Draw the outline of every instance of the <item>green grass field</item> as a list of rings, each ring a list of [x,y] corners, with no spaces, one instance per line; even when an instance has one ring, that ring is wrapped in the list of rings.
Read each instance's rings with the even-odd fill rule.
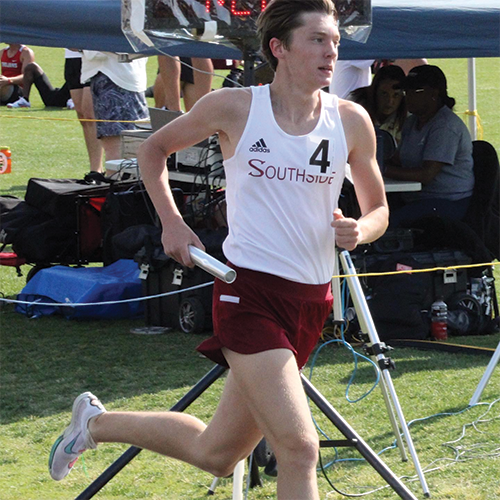
[[[168,410],[214,365],[196,354],[194,348],[204,337],[173,332],[163,335],[132,335],[131,328],[144,326],[143,319],[112,321],[70,321],[57,316],[32,320],[15,312],[12,305],[0,306],[0,500],[66,500],[75,497],[128,448],[124,445],[102,445],[98,451],[88,452],[63,483],[52,482],[46,467],[52,443],[69,421],[72,399],[86,389],[98,395],[109,410]],[[500,400],[500,366],[495,369],[478,406],[467,408],[470,399],[500,338],[499,334],[453,338],[454,342],[488,348],[486,354],[455,354],[399,348],[391,354],[398,368],[391,374],[399,399],[409,427],[434,500],[492,500],[500,498]],[[0,176],[0,195],[24,196],[28,178],[82,178],[89,168],[80,125],[71,110],[44,109],[34,88],[31,110],[0,110],[0,144],[11,147],[13,173]],[[394,439],[385,405],[378,388],[356,404],[348,403],[344,395],[355,366],[350,352],[336,343],[322,349],[315,363],[311,380],[376,452],[392,446]],[[187,465],[144,451],[95,497],[104,500],[141,499],[202,500],[214,478]],[[478,110],[484,130],[484,137],[500,151],[500,59],[477,60]],[[385,483],[369,464],[346,459],[327,469],[328,477],[338,489],[354,495],[383,487]],[[450,95],[457,99],[456,112],[467,110],[467,64],[464,59],[431,61],[444,69],[449,81]],[[398,450],[391,447],[381,456],[419,499],[424,496],[411,461],[402,462]],[[35,47],[36,58],[56,86],[63,82],[64,50]],[[220,380],[188,410],[205,421],[211,418],[223,385]],[[376,377],[370,364],[360,361],[349,395],[353,400],[370,390]],[[25,284],[25,277],[17,277],[14,269],[0,265],[0,291],[4,297],[15,298]],[[275,479],[263,474],[263,487],[249,491],[249,500],[275,499]],[[336,440],[340,435],[315,408],[313,414],[324,433]],[[319,472],[321,499],[340,498]],[[224,479],[216,490],[215,499],[231,499],[231,480]],[[397,498],[391,488],[384,488],[368,496],[375,500]],[[356,452],[339,448],[340,459],[359,458]],[[156,61],[152,58],[147,65],[150,84],[156,72]],[[323,463],[331,462],[333,452],[323,450]],[[25,276],[30,267],[22,266]],[[500,271],[496,266],[497,284]]]

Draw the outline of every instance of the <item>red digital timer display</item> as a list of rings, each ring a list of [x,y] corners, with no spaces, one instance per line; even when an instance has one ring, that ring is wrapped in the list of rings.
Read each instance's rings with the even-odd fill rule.
[[[255,11],[250,10],[246,4],[242,9],[241,3],[246,3],[235,0],[230,0],[230,3],[228,0],[227,4],[229,4],[229,10],[233,16],[249,16],[255,13]],[[208,13],[212,12],[212,8],[215,1],[219,6],[223,7],[226,5],[226,0],[206,0],[205,5],[207,14]],[[263,11],[267,5],[267,0],[260,0],[260,9],[259,13]]]

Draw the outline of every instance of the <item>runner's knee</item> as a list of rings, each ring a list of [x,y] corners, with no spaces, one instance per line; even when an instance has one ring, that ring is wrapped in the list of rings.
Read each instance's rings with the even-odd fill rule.
[[[244,444],[233,446],[224,446],[218,443],[207,444],[200,441],[198,451],[198,463],[202,464],[202,468],[216,477],[226,477],[232,474],[238,462],[247,458],[253,450],[253,445]]]
[[[318,460],[319,448],[319,440],[317,434],[310,433],[300,436],[292,436],[288,439],[281,440],[278,444],[274,445],[273,450],[278,463],[283,467],[291,467],[291,470],[304,469],[308,469],[315,466]]]

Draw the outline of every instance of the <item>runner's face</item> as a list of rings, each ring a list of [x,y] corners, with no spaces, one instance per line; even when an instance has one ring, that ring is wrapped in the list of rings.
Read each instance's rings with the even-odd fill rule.
[[[311,82],[317,89],[329,86],[332,78],[334,68],[338,55],[338,49],[340,38],[338,27],[333,17],[322,13],[302,13],[303,25],[293,31],[288,50],[285,49],[283,61],[290,69],[292,75],[297,77],[302,81]]]

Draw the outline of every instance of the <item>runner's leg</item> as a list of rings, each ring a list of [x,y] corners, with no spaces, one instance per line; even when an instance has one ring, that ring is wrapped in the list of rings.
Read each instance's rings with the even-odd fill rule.
[[[95,442],[122,442],[153,451],[184,461],[220,477],[229,475],[238,461],[247,457],[262,438],[262,433],[257,427],[254,419],[249,411],[247,403],[234,379],[233,375],[229,372],[220,402],[212,420],[207,427],[201,420],[187,414],[172,412],[108,412],[90,421],[89,429]]]
[[[275,454],[278,465],[278,500],[318,500],[316,465],[318,460],[319,442],[317,433],[313,423],[294,355],[289,349],[276,349],[249,355],[243,355],[224,349],[223,351],[243,396],[246,401],[255,420]]]
[[[310,414],[294,356],[290,350],[278,349],[250,355],[243,355],[224,349],[224,354],[232,367],[218,408],[212,420],[208,426],[195,417],[186,414],[173,412],[153,413],[140,412],[106,413],[90,421],[89,429],[95,442],[123,442],[160,453],[189,463],[220,477],[227,475],[232,472],[237,462],[247,456],[262,438],[262,431],[276,455],[279,470],[278,483],[278,500],[319,500],[317,488],[316,466],[318,454],[318,438]]]

